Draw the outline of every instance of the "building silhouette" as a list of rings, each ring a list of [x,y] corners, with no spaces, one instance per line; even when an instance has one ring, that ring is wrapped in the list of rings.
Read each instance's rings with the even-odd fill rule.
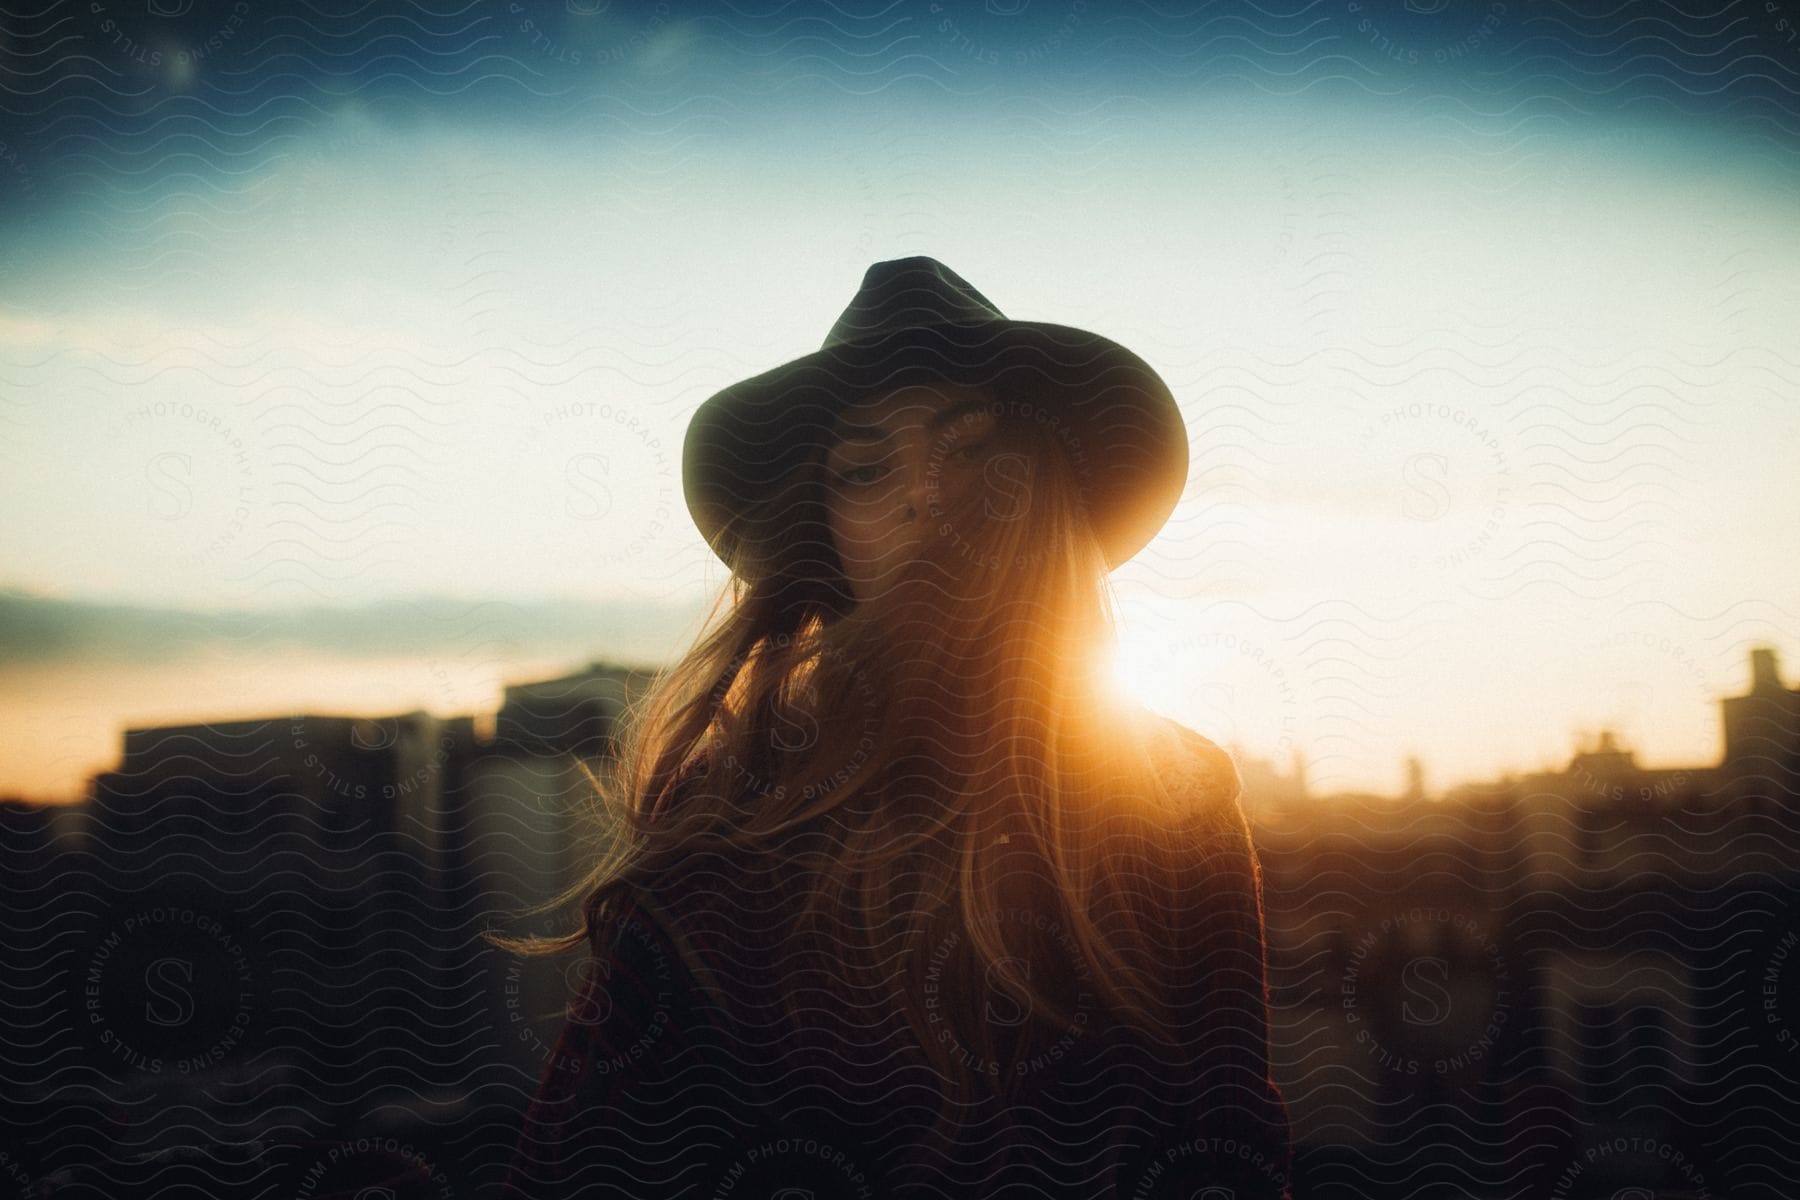
[[[83,806],[56,811],[0,802],[3,897],[17,1035],[6,1042],[6,1121],[26,1132],[23,1176],[76,1189],[85,1171],[162,1186],[191,1168],[212,1187],[306,1189],[308,1165],[352,1131],[403,1137],[471,1177],[506,1150],[563,1022],[582,955],[516,960],[479,940],[482,930],[542,936],[577,928],[574,909],[533,912],[580,880],[608,834],[594,792],[655,669],[596,660],[563,677],[507,685],[490,727],[475,715],[291,715],[127,730],[118,767],[93,777]],[[1778,1194],[1800,1081],[1800,846],[1795,817],[1800,691],[1784,686],[1773,650],[1755,648],[1748,692],[1720,701],[1725,749],[1718,763],[1650,770],[1609,731],[1562,767],[1428,794],[1417,763],[1401,796],[1309,796],[1302,760],[1283,770],[1234,749],[1264,870],[1276,1067],[1295,1121],[1303,1186],[1366,1193],[1580,1197]]]
[[[329,1155],[335,1130],[376,1129],[414,1137],[479,1119],[483,1091],[530,1094],[562,1020],[568,965],[539,959],[518,967],[478,938],[483,929],[543,934],[568,928],[514,917],[572,880],[591,841],[588,776],[613,749],[616,727],[650,670],[596,663],[569,677],[508,687],[491,736],[479,737],[475,717],[412,712],[382,717],[299,714],[126,730],[118,767],[91,778],[84,805],[59,810],[2,804],[9,946],[34,948],[13,975],[12,995],[37,1017],[32,1038],[9,1039],[4,1050],[10,1127],[36,1131],[25,1173],[78,1188],[89,1171],[126,1190],[181,1167],[194,1143],[261,1147],[233,1162],[208,1160],[209,1190],[242,1185],[250,1195],[274,1161],[303,1171],[313,1150]]]
[[[1797,693],[1780,685],[1773,651],[1757,649],[1749,694],[1721,701],[1727,749],[1719,763],[1678,769],[1647,769],[1608,731],[1560,770],[1459,787],[1430,804],[1335,796],[1265,811],[1255,830],[1265,872],[1277,1062],[1300,1137],[1320,1146],[1312,1178],[1349,1188],[1457,1186],[1531,1170],[1529,1186],[1510,1194],[1572,1196],[1736,1194],[1724,1184],[1777,1189],[1796,1130],[1792,1100],[1800,1085],[1800,1056],[1785,1048],[1800,1035],[1800,976],[1783,947],[1800,943],[1800,848],[1792,773]],[[1777,1093],[1790,1103],[1763,1107]]]

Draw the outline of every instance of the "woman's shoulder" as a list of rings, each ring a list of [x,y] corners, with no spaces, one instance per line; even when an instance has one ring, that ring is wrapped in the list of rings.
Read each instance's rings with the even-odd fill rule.
[[[1164,783],[1202,801],[1221,806],[1236,804],[1242,789],[1241,779],[1233,756],[1209,738],[1169,717],[1151,712],[1148,733],[1149,748]]]

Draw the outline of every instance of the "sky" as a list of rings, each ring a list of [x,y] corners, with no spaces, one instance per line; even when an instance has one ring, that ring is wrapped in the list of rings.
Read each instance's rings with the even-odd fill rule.
[[[936,6],[688,10],[569,0],[524,14],[357,6],[237,20],[233,5],[154,6],[138,34],[46,24],[8,42],[0,238],[0,794],[65,800],[114,760],[126,726],[284,712],[491,711],[505,686],[608,657],[655,661],[681,652],[724,574],[685,512],[678,470],[686,419],[715,390],[817,348],[873,261],[926,253],[952,266],[1010,316],[1101,331],[1142,355],[1172,387],[1188,424],[1190,485],[1159,538],[1116,573],[1122,677],[1139,697],[1226,745],[1306,766],[1314,790],[1400,790],[1407,755],[1423,759],[1429,787],[1564,764],[1580,738],[1610,727],[1650,765],[1704,765],[1719,757],[1718,698],[1744,690],[1751,646],[1773,645],[1799,681],[1798,455],[1800,50],[1752,5],[1726,18],[1407,3],[1113,15],[1101,6],[996,0],[953,29]]]

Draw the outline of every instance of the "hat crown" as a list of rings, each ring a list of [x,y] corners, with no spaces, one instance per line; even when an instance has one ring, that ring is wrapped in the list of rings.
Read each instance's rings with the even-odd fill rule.
[[[867,271],[858,292],[834,324],[820,349],[880,340],[900,331],[942,325],[974,325],[1007,320],[997,307],[951,268],[927,255],[874,263]]]

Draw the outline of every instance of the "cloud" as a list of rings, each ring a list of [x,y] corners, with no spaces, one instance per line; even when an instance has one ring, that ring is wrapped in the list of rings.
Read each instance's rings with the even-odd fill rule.
[[[354,607],[315,607],[266,611],[190,610],[38,596],[16,590],[0,590],[0,666],[38,668],[82,665],[169,666],[211,651],[237,655],[274,650],[312,652],[324,657],[381,658],[421,654],[467,654],[478,650],[494,656],[601,653],[642,662],[658,662],[680,651],[698,627],[701,608],[643,601],[554,599],[524,603],[431,596],[381,601]]]

